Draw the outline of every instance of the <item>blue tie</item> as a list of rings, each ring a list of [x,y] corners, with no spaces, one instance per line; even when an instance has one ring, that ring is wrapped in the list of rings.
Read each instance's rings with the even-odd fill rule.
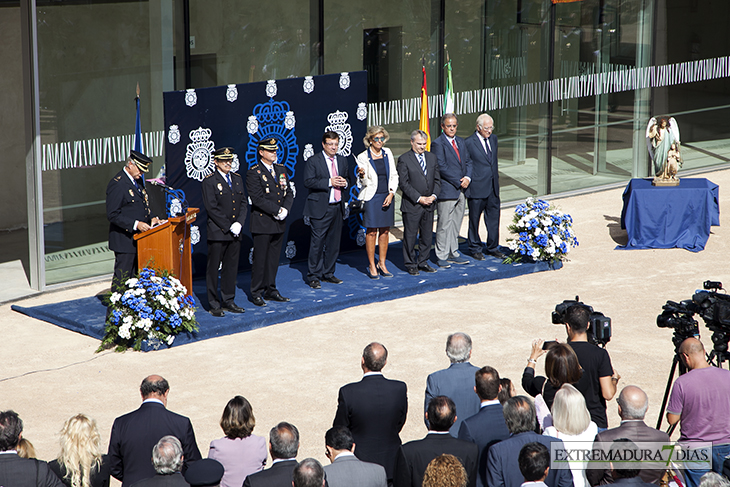
[[[226,179],[229,186],[229,188],[233,189],[232,188],[232,180],[231,182],[230,174],[226,174]]]
[[[419,162],[425,176],[427,175],[427,171],[426,166],[425,159],[423,155],[424,154],[418,154],[418,156]]]

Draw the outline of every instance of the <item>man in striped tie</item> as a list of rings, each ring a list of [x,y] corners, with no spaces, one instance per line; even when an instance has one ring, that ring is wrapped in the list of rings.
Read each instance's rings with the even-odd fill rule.
[[[441,188],[440,173],[436,156],[430,152],[426,151],[427,139],[428,135],[423,130],[416,130],[411,133],[411,150],[398,157],[397,170],[399,178],[399,186],[402,192],[401,209],[404,224],[403,243],[404,263],[410,275],[419,275],[420,271],[429,272],[436,272],[428,263],[433,234],[433,222],[435,203]],[[417,257],[415,248],[416,240],[419,248]]]

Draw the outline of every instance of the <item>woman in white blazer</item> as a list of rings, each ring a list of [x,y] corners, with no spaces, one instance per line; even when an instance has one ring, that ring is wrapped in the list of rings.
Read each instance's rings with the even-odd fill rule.
[[[356,157],[358,178],[357,183],[359,190],[358,199],[364,201],[363,218],[363,224],[366,228],[366,250],[369,262],[368,275],[371,279],[377,279],[381,276],[386,277],[394,277],[387,269],[386,259],[389,241],[389,228],[394,225],[394,206],[393,201],[398,185],[398,176],[395,159],[390,149],[383,147],[389,138],[388,132],[382,126],[370,126],[363,141],[367,149]],[[379,247],[379,262],[375,263],[375,252],[376,240]]]

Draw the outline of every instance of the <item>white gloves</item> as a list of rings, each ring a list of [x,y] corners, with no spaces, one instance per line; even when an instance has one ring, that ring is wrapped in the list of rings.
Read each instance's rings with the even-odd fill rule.
[[[288,215],[288,211],[286,208],[282,207],[281,207],[278,213],[274,218],[277,220],[284,220]]]
[[[242,227],[241,223],[237,222],[235,222],[231,225],[230,229],[231,233],[235,235],[237,238],[240,233],[242,228]]]

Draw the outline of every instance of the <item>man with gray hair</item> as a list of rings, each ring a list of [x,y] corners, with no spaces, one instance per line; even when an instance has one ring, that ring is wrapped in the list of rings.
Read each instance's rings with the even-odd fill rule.
[[[325,483],[325,473],[323,467],[320,462],[313,458],[306,458],[299,463],[293,470],[293,474],[292,487],[324,487]]]
[[[152,461],[156,474],[154,477],[144,479],[134,483],[132,487],[188,487],[189,485],[180,472],[183,464],[183,450],[180,441],[174,436],[168,435],[161,438],[155,445],[152,450]]]
[[[497,136],[493,133],[494,122],[491,116],[485,113],[478,116],[476,123],[476,131],[464,141],[472,163],[471,182],[466,190],[467,204],[469,210],[468,245],[472,257],[477,260],[484,260],[484,253],[502,259],[506,257],[499,249],[500,192],[497,153]],[[486,247],[482,242],[479,233],[480,216],[484,213],[484,221],[487,231]]]
[[[416,130],[411,133],[411,150],[398,157],[397,170],[399,178],[399,186],[402,192],[401,207],[404,228],[403,235],[403,247],[404,263],[410,275],[419,275],[421,271],[430,273],[436,270],[428,264],[433,235],[433,222],[436,199],[441,187],[440,173],[436,156],[427,150],[428,140],[428,134],[421,130]],[[419,249],[417,259],[415,248],[417,239]]]
[[[516,396],[509,399],[504,405],[503,409],[504,419],[512,436],[491,446],[488,451],[487,460],[487,480],[486,485],[490,487],[520,487],[524,481],[519,468],[519,454],[523,446],[532,442],[543,443],[550,451],[551,443],[557,443],[556,448],[564,448],[562,441],[556,438],[540,435],[534,432],[537,423],[535,407],[530,398],[523,396]],[[573,477],[570,469],[550,469],[544,481],[548,487],[573,487]]]
[[[448,336],[446,344],[446,354],[452,364],[447,368],[433,373],[428,376],[425,394],[424,413],[427,411],[428,405],[433,398],[441,395],[449,397],[455,404],[457,417],[455,423],[451,427],[449,431],[452,436],[457,437],[462,421],[478,413],[480,408],[480,399],[475,393],[475,374],[480,369],[469,362],[472,350],[472,342],[469,334],[458,332]],[[427,419],[425,426],[429,427]]]
[[[269,450],[272,460],[272,464],[269,469],[263,470],[247,476],[242,487],[290,487],[292,480],[292,476],[294,469],[297,465],[296,456],[298,452],[299,442],[299,433],[297,428],[292,424],[285,422],[281,422],[270,430]]]
[[[598,433],[594,442],[609,442],[623,438],[636,442],[669,442],[669,437],[666,433],[647,426],[643,420],[648,409],[648,398],[645,392],[637,386],[629,385],[622,389],[617,400],[618,404],[618,413],[621,419],[621,426]],[[591,485],[608,484],[614,482],[610,468],[604,469],[586,469],[586,477]],[[659,485],[665,470],[641,469],[639,476],[643,482]]]

